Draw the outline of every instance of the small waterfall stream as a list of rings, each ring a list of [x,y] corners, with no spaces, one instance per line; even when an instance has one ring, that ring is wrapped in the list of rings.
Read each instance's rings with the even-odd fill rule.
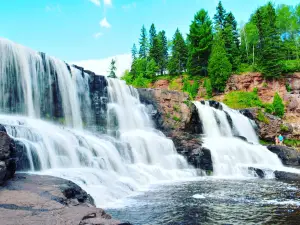
[[[266,147],[258,144],[258,139],[253,128],[251,121],[237,111],[231,109],[222,103],[222,110],[210,106],[208,102],[194,102],[194,104],[197,108],[202,124],[205,136],[204,141],[204,146],[209,149],[211,152],[215,176],[239,178],[240,177],[253,177],[254,173],[249,171],[248,167],[263,169],[267,177],[273,177],[273,171],[277,169],[280,170],[290,170],[284,167],[276,154],[271,153]],[[234,135],[246,137],[249,143],[238,138]],[[232,128],[229,123],[228,116],[231,118],[232,124]]]

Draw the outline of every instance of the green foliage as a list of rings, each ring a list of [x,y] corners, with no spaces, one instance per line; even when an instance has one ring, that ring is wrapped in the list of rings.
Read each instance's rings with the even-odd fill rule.
[[[263,110],[259,110],[258,112],[257,119],[261,122],[268,124],[270,123],[269,119],[266,117],[262,111]]]
[[[207,99],[212,98],[213,92],[211,82],[209,78],[206,78],[204,81],[204,86],[206,90],[206,97],[209,98]]]
[[[182,120],[176,116],[173,116],[173,120],[177,122],[180,122]]]
[[[258,95],[258,88],[256,87],[253,89],[253,93],[257,95]]]
[[[171,118],[171,117],[170,113],[167,113],[166,116],[166,118]]]
[[[292,90],[292,89],[289,83],[286,83],[286,88],[287,92],[291,92]]]
[[[266,103],[263,105],[265,109],[265,113],[266,112],[270,114],[273,114],[274,112],[274,108],[273,104]]]
[[[209,57],[211,53],[211,50],[213,38],[212,27],[212,23],[207,12],[203,9],[195,14],[195,16],[190,27],[190,31],[188,35],[189,50],[188,57],[188,70],[189,74],[194,75],[207,75],[207,70]]]
[[[135,87],[140,88],[144,88],[148,87],[148,86],[151,81],[145,78],[141,75],[138,75],[136,79],[133,80],[132,85]]]
[[[300,60],[285,60],[283,61],[282,62],[282,69],[284,73],[291,73],[300,71]]]
[[[168,65],[168,69],[169,73],[174,74],[179,74],[185,71],[186,69],[187,60],[188,54],[188,49],[184,39],[182,35],[178,29],[177,29],[174,35],[172,43],[172,48],[171,46],[172,51],[170,59]]]
[[[223,6],[221,1],[219,1],[217,8],[216,7],[217,12],[214,16],[214,21],[216,30],[223,30],[225,27],[225,19],[227,14]]]
[[[193,81],[193,83],[192,85],[189,79],[185,78],[183,80],[183,86],[182,91],[186,92],[188,93],[190,98],[194,100],[197,95],[199,87],[200,86],[198,81],[196,80]]]
[[[280,127],[280,131],[283,132],[288,132],[289,131],[289,127],[287,125],[283,124],[281,124]]]
[[[225,88],[226,84],[227,81],[230,75],[231,75],[232,67],[226,55],[225,46],[224,47],[224,42],[220,33],[216,34],[216,38],[215,38],[212,50],[212,53],[210,57],[208,67],[208,71],[213,89],[220,92],[223,92]]]
[[[274,97],[273,102],[274,111],[275,115],[280,116],[278,117],[283,117],[285,111],[285,107],[281,98],[277,92],[276,93]]]
[[[292,139],[284,139],[284,144],[291,147],[300,147],[300,140]]]
[[[266,146],[274,143],[267,141],[263,140],[259,140],[259,142],[261,145],[265,145]]]
[[[230,107],[236,109],[246,108],[257,107],[262,107],[263,105],[262,101],[259,99],[258,95],[252,92],[237,91],[233,91],[226,94],[224,98],[224,103]]]
[[[140,46],[139,53],[139,57],[143,59],[146,59],[148,54],[149,45],[147,37],[147,32],[145,26],[143,26],[141,30],[141,33],[139,42]]]
[[[265,82],[261,85],[265,88],[269,87],[267,86],[269,85]]]
[[[159,45],[158,46],[160,55],[159,60],[157,63],[158,66],[160,71],[160,74],[164,74],[167,68],[168,62],[168,42],[165,31],[163,30],[159,32],[157,36]]]
[[[110,65],[110,69],[109,76],[107,77],[112,78],[117,78],[116,73],[116,69],[117,69],[115,64],[116,64],[115,58],[114,60],[113,58]]]
[[[133,61],[137,59],[137,49],[135,44],[134,44],[131,50],[132,55],[132,59]]]
[[[173,107],[174,111],[179,112],[180,112],[180,106],[178,105],[174,105]]]
[[[185,104],[189,107],[191,106],[192,102],[188,100],[185,100],[184,103]]]

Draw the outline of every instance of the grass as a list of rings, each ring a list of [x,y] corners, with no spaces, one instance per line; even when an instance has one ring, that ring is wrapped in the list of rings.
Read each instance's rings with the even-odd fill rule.
[[[287,125],[281,124],[280,127],[280,131],[284,132],[288,132],[289,131],[289,127]]]
[[[176,80],[172,80],[169,85],[169,89],[172,90],[181,90],[181,86]]]
[[[262,101],[259,98],[257,94],[258,93],[253,92],[237,91],[232,91],[234,92],[227,93],[224,98],[224,103],[230,107],[236,109],[248,108],[257,107],[262,107],[263,105]]]
[[[292,139],[285,139],[284,142],[285,145],[292,147],[300,147],[300,140]]]
[[[262,145],[267,145],[274,144],[272,142],[261,140],[259,140],[259,143]]]
[[[173,120],[179,122],[181,121],[181,119],[175,116],[173,116]]]
[[[268,118],[266,117],[262,111],[263,110],[259,110],[258,112],[257,119],[262,122],[266,124],[269,124],[270,122]]]
[[[180,106],[178,105],[174,105],[173,107],[174,111],[179,112],[180,112]]]

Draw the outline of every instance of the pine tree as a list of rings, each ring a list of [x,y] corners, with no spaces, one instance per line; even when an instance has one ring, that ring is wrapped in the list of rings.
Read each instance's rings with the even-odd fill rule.
[[[116,73],[116,68],[117,70],[115,63],[116,65],[116,60],[114,59],[113,58],[110,65],[110,69],[109,76],[107,77],[112,78],[117,78]]]
[[[137,49],[135,44],[134,44],[131,51],[132,55],[132,59],[133,61],[136,60],[137,56]]]
[[[281,73],[281,65],[280,60],[282,59],[281,50],[281,41],[277,26],[276,25],[276,15],[275,10],[272,4],[268,3],[267,5],[260,8],[256,11],[254,19],[256,25],[258,30],[259,36],[259,55],[260,59],[259,61],[259,65],[265,78],[276,78],[280,77]]]
[[[277,92],[276,93],[273,100],[273,104],[272,104],[274,108],[275,115],[280,116],[278,117],[283,117],[285,111],[285,107],[281,98]]]
[[[158,65],[160,70],[161,75],[162,74],[166,71],[168,63],[168,41],[164,30],[158,33],[158,40],[160,52],[160,57]]]
[[[148,45],[147,32],[144,25],[141,30],[141,33],[139,43],[140,44],[139,55],[140,58],[145,58],[143,59],[147,58],[148,52],[148,48],[149,50]]]
[[[209,74],[212,87],[215,91],[223,92],[225,88],[227,80],[231,74],[232,70],[232,66],[229,61],[226,54],[225,46],[222,33],[219,31],[215,36],[214,45],[213,43],[212,53],[209,60],[208,68],[208,72]]]
[[[168,70],[170,74],[179,74],[186,70],[187,59],[188,55],[188,49],[184,39],[182,35],[179,30],[180,29],[177,29],[173,37],[172,45],[171,50],[172,48],[172,54],[169,61],[168,66]]]
[[[150,51],[151,53],[151,48],[153,48],[153,43],[154,39],[157,35],[155,26],[152,22],[149,32],[149,41]]]
[[[235,72],[238,68],[240,63],[240,55],[239,46],[240,44],[239,39],[239,35],[237,29],[237,24],[235,18],[231,12],[230,13],[226,15],[225,22],[225,26],[223,31],[222,32],[223,38],[225,42],[225,45],[227,56],[229,60],[232,65],[232,68]]]
[[[223,6],[221,1],[219,1],[217,8],[216,7],[217,12],[214,16],[215,29],[218,30],[224,30],[225,26],[225,21],[226,15],[227,15],[225,10]]]
[[[188,35],[189,50],[188,57],[188,72],[192,75],[207,75],[207,69],[209,56],[210,56],[213,37],[212,28],[212,23],[206,11],[202,9],[198,12],[196,14],[190,26],[190,31]]]

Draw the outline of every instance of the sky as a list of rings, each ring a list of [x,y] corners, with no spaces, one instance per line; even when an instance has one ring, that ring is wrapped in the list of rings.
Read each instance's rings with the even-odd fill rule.
[[[74,63],[105,76],[108,72],[108,67],[112,57],[117,60],[118,75],[122,74],[124,70],[129,68],[131,63],[130,51],[133,43],[138,43],[141,28],[144,24],[148,30],[153,22],[158,30],[165,30],[168,38],[171,39],[177,27],[184,34],[188,33],[190,24],[196,12],[204,7],[212,18],[219,0],[0,0],[0,37],[6,38],[35,50],[44,52],[70,63]],[[232,11],[238,23],[247,22],[250,16],[258,6],[265,4],[269,0],[223,0],[222,3],[227,11]],[[276,4],[283,4],[294,5],[298,4],[300,0],[272,0]]]

